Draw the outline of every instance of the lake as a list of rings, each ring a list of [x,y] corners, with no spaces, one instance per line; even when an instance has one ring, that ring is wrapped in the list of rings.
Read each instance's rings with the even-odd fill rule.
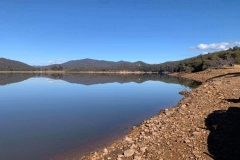
[[[197,86],[197,82],[186,80],[165,75],[143,74],[139,75],[105,74],[71,74],[67,75],[55,74],[51,75],[37,74],[0,74],[0,138],[0,159],[7,160],[32,160],[55,159],[66,156],[80,157],[85,153],[106,145],[124,136],[134,125],[138,125],[145,119],[158,114],[160,110],[176,105],[182,97],[178,92]]]

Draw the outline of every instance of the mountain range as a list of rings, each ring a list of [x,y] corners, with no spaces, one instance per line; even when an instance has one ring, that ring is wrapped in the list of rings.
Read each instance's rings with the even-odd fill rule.
[[[7,59],[3,58],[0,58],[0,71],[23,71],[46,70],[53,70],[80,71],[84,71],[117,72],[121,71],[142,72],[196,72],[204,70],[211,68],[220,68],[225,65],[232,65],[235,63],[240,65],[240,47],[235,46],[235,47],[229,49],[224,51],[215,52],[197,56],[183,60],[167,62],[159,64],[148,64],[141,61],[133,62],[121,61],[115,62],[111,61],[88,59],[77,60],[73,60],[60,64],[56,64],[45,66],[31,66],[27,64],[17,61]]]
[[[108,68],[124,66],[133,66],[150,65],[141,61],[134,62],[122,61],[115,62],[111,61],[99,60],[90,59],[86,58],[88,59],[76,60],[72,60],[58,65],[60,65],[65,69],[73,69],[84,68],[88,69],[99,68]],[[52,64],[54,65],[44,66],[41,68],[46,68],[50,69],[58,64]]]

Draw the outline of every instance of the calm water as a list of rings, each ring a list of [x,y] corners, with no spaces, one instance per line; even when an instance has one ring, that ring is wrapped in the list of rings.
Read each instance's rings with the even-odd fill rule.
[[[189,86],[196,86],[192,82],[167,76],[153,75],[88,75],[84,74],[78,75],[41,75],[19,74],[0,74],[0,138],[0,160],[30,160],[47,159],[53,156],[66,153],[73,151],[77,155],[104,145],[113,140],[122,136],[128,132],[131,127],[140,123],[145,119],[157,114],[159,110],[175,105],[183,97],[177,93]],[[184,85],[179,84],[184,83]]]

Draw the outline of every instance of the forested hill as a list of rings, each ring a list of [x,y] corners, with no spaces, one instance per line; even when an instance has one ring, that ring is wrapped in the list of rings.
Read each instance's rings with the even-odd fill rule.
[[[153,70],[157,70],[160,72],[196,72],[205,70],[211,68],[220,68],[224,66],[224,65],[228,66],[232,63],[236,64],[240,64],[240,47],[236,46],[225,51],[215,52],[197,56],[195,57],[179,61],[170,62],[166,62],[161,64],[153,65],[149,69]]]
[[[39,67],[38,70],[53,70],[78,71],[88,71],[115,72],[122,71],[139,72],[137,71],[146,72],[196,72],[205,70],[211,68],[220,68],[226,65],[230,65],[231,63],[240,64],[240,47],[237,46],[224,51],[217,52],[201,55],[183,60],[170,62],[166,62],[161,64],[148,64],[141,61],[133,62],[122,61],[116,62],[109,61],[88,59],[78,60],[69,61],[62,64],[58,64],[54,65]],[[7,59],[0,58],[0,71],[23,71],[36,70],[36,68],[28,65],[24,63]]]
[[[119,71],[126,71],[157,72],[196,72],[205,70],[211,68],[220,68],[226,65],[230,65],[230,63],[240,64],[240,47],[234,47],[224,51],[217,52],[201,55],[183,60],[170,62],[166,62],[161,64],[149,64],[139,61],[134,63],[123,61],[116,62],[87,59],[72,61],[67,62],[59,65],[53,65],[44,67],[44,69],[59,70],[83,71],[114,71],[112,72]]]
[[[99,60],[87,59],[83,59],[81,60],[74,60],[66,62],[62,64],[56,65],[52,65],[43,67],[44,69],[59,70],[64,70],[66,69],[74,71],[125,71],[139,71],[146,66],[149,66],[149,64],[147,64],[141,61],[133,62],[121,61],[115,62],[111,61]]]
[[[0,58],[0,71],[26,71],[35,70],[35,68],[31,66],[21,62],[7,59],[3,58]]]
[[[80,60],[75,60],[67,62],[62,64],[63,67],[72,68],[70,69],[81,68],[87,68],[106,67],[106,68],[109,67],[119,66],[123,65],[130,66],[134,66],[145,65],[146,63],[140,61],[132,63],[131,62],[123,61],[114,62],[112,61],[99,60],[87,59],[84,59]]]

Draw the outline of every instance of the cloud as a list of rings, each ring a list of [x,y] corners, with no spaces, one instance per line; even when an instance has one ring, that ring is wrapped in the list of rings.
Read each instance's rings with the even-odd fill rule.
[[[52,83],[60,85],[63,85],[68,84],[66,82],[60,79],[54,79],[43,77],[36,77],[38,78],[34,77],[35,78],[32,78],[29,80],[36,81],[36,80],[39,81],[39,79],[43,81],[47,81],[48,83]]]
[[[33,62],[29,63],[30,65],[37,66],[45,66],[55,64],[60,64],[66,62],[67,60],[63,58],[60,58],[56,60],[50,60],[46,62],[38,63],[40,62],[34,62],[36,63]]]
[[[58,61],[65,61],[67,60],[63,58],[59,58]]]
[[[205,54],[209,52],[217,51],[226,50],[230,48],[235,46],[239,46],[240,45],[240,41],[233,41],[229,42],[225,42],[217,43],[206,44],[202,43],[198,45],[195,47],[189,47],[188,51],[189,49],[191,52],[200,53]],[[203,50],[205,52],[202,52]]]
[[[229,48],[230,43],[226,42],[221,42],[223,43],[219,43],[205,44],[199,44],[197,47],[197,49],[206,50],[224,50],[228,48]]]
[[[60,58],[56,60],[49,60],[47,63],[47,65],[56,64],[60,64],[66,62],[66,59],[62,58]]]
[[[240,41],[236,41],[235,44],[240,45]]]
[[[203,56],[205,54],[208,54],[208,52],[202,52]]]

